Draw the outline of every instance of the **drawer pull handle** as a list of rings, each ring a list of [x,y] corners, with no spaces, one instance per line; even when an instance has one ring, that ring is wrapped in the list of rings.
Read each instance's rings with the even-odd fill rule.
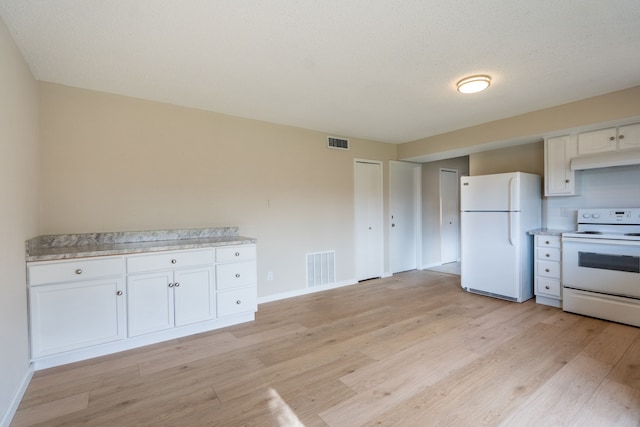
[[[547,285],[546,284],[545,289],[549,290],[551,288]]]
[[[240,278],[240,274],[238,272],[235,276],[236,278]]]
[[[75,272],[75,274],[79,275],[83,273],[82,269],[76,269]]]
[[[235,256],[238,257],[240,256],[240,253],[239,252],[235,252]]]
[[[241,300],[237,300],[236,303],[238,305],[240,305],[242,303]]]
[[[116,295],[120,296],[124,293],[122,291],[118,291],[117,290]]]
[[[546,273],[550,272],[550,269],[546,268],[548,269],[545,269],[545,272],[548,272]]]
[[[178,263],[177,262],[177,260],[175,259],[171,259],[171,263],[174,264]]]

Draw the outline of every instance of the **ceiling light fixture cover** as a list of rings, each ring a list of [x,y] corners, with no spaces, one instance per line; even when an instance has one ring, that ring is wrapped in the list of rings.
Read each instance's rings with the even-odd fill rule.
[[[459,81],[458,81],[456,85],[459,92],[464,94],[475,93],[482,91],[486,89],[490,86],[491,82],[491,77],[487,75],[476,75],[472,76],[466,77]]]

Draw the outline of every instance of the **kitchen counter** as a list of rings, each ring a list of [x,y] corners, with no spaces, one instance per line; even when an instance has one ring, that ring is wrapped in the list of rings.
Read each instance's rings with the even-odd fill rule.
[[[55,260],[114,255],[122,255],[146,252],[177,250],[234,245],[255,244],[257,239],[239,236],[239,227],[219,227],[217,228],[185,229],[157,230],[130,232],[113,232],[78,234],[46,235],[36,237],[25,242],[26,256],[26,262]]]
[[[561,236],[563,232],[564,233],[572,231],[573,230],[563,230],[551,229],[544,228],[540,229],[537,229],[528,231],[529,236],[530,235],[538,235],[557,236]]]

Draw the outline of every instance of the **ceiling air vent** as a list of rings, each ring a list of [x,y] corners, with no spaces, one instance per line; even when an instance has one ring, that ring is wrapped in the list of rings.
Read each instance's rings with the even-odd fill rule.
[[[349,150],[349,140],[347,139],[332,137],[327,137],[328,145],[329,148],[347,150]]]

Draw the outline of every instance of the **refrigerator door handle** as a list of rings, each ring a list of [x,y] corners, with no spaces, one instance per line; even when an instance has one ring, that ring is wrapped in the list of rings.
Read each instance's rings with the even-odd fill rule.
[[[509,181],[509,187],[508,206],[508,211],[513,211],[514,187],[514,178],[510,178]]]
[[[514,230],[513,221],[513,212],[509,210],[508,215],[508,236],[509,242],[511,246],[514,246],[513,237],[513,228]]]

